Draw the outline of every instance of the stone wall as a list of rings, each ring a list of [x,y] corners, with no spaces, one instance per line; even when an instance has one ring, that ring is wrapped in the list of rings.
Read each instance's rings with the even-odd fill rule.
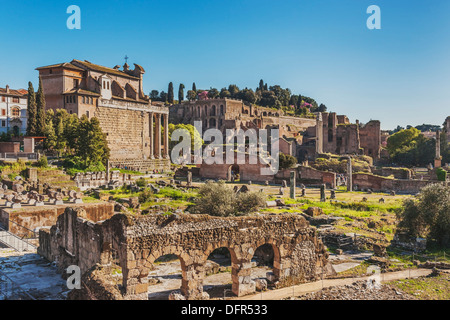
[[[14,222],[31,230],[35,230],[42,227],[49,227],[55,224],[59,216],[64,213],[64,212],[68,205],[60,205],[56,206],[52,205],[45,205],[47,206],[35,207],[31,206],[18,209],[0,209],[0,223],[6,227],[7,227],[10,232],[15,233],[23,232],[23,230],[18,230],[18,226]],[[110,218],[114,213],[114,203],[103,202],[101,203],[71,204],[72,207],[81,208],[85,210],[87,219],[96,222]]]
[[[146,142],[149,146],[150,141],[144,141],[144,136],[148,138],[148,117],[145,117],[141,111],[129,110],[124,109],[120,110],[114,108],[102,107],[97,107],[95,114],[99,121],[103,131],[107,136],[108,145],[111,151],[110,153],[112,159],[128,158],[143,159],[146,155],[148,158],[150,151],[150,147],[144,148]],[[146,130],[147,134],[143,135]]]
[[[421,188],[433,182],[430,181],[412,180],[407,180],[393,179],[367,174],[353,174],[353,186],[358,186],[358,189],[370,189],[377,192],[389,192],[392,190],[397,192],[408,193],[412,193],[414,194],[419,192]]]
[[[302,183],[306,185],[311,184],[315,185],[318,184],[326,184],[330,188],[336,188],[336,173],[332,172],[321,171],[307,166],[300,166],[297,168],[299,176],[299,183]]]
[[[51,229],[40,230],[40,245],[37,252],[52,261],[56,261],[59,268],[64,269],[73,264],[80,266],[82,272],[86,272],[99,263],[105,265],[111,263],[112,251],[116,252],[123,276],[123,294],[125,299],[148,299],[148,274],[154,261],[161,256],[168,254],[177,255],[181,262],[182,272],[182,280],[181,293],[188,299],[200,299],[205,297],[203,290],[203,280],[205,276],[205,264],[210,253],[219,248],[226,247],[230,252],[232,263],[232,290],[235,295],[240,296],[255,292],[255,284],[251,279],[251,260],[257,248],[265,244],[271,245],[274,252],[274,279],[276,286],[280,287],[296,283],[317,280],[322,266],[329,267],[327,250],[317,237],[315,231],[302,216],[296,215],[218,218],[207,215],[194,215],[184,214],[167,216],[155,215],[138,217],[121,214],[117,214],[108,220],[95,224],[86,220],[85,210],[78,208],[68,208]]]

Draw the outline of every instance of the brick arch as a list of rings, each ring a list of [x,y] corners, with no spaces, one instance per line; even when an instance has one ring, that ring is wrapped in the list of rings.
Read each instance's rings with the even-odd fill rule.
[[[228,242],[220,242],[216,243],[209,247],[209,249],[205,251],[205,255],[204,263],[212,252],[217,249],[222,248],[226,248],[229,250],[232,264],[234,263],[236,264],[241,260],[241,256],[237,253],[234,247],[231,243],[231,242],[226,241]]]

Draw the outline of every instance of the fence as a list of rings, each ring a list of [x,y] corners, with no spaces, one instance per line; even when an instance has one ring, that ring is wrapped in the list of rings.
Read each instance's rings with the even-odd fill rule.
[[[7,230],[0,225],[0,243],[15,250],[20,252],[25,251],[36,251],[37,247],[38,239],[38,233],[34,231],[22,226],[11,220],[7,220],[9,221],[9,226],[14,229],[14,233]]]
[[[9,160],[14,160],[23,159],[27,161],[28,160],[38,160],[39,158],[39,154],[37,153],[0,153],[0,159],[8,161]]]

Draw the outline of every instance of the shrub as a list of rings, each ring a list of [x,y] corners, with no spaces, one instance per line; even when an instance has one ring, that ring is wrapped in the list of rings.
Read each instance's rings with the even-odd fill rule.
[[[404,210],[397,214],[400,221],[399,228],[406,230],[413,236],[426,237],[432,240],[436,240],[443,245],[450,245],[450,186],[444,186],[440,184],[431,184],[422,188],[416,200],[407,199],[404,203]]]
[[[136,180],[136,185],[139,187],[146,187],[147,183],[146,179],[144,178],[138,178],[140,179]]]
[[[152,193],[151,189],[147,189],[145,190],[139,194],[138,199],[140,204],[145,203],[151,201],[153,197],[153,191]]]
[[[447,171],[441,168],[437,168],[436,171],[436,173],[438,181],[442,181],[445,182],[447,178]]]
[[[294,167],[297,163],[297,159],[293,156],[287,154],[281,153],[279,153],[279,167],[281,170],[286,169],[288,169]]]
[[[192,210],[193,213],[208,214],[214,216],[235,216],[249,213],[265,205],[265,198],[264,194],[254,193],[251,192],[247,193],[243,193],[236,195],[236,193],[222,181],[220,182],[208,182],[199,188],[199,197],[195,200],[195,204]]]
[[[48,160],[46,156],[45,155],[41,157],[40,158],[37,162],[37,163],[40,168],[44,168],[48,167]]]

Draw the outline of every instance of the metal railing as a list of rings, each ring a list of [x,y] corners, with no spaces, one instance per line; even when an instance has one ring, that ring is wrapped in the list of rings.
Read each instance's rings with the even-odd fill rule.
[[[37,251],[37,246],[31,242],[38,241],[38,233],[34,231],[22,226],[11,220],[8,221],[14,224],[17,233],[13,233],[7,230],[0,225],[0,243],[15,250],[19,252],[26,251]]]

